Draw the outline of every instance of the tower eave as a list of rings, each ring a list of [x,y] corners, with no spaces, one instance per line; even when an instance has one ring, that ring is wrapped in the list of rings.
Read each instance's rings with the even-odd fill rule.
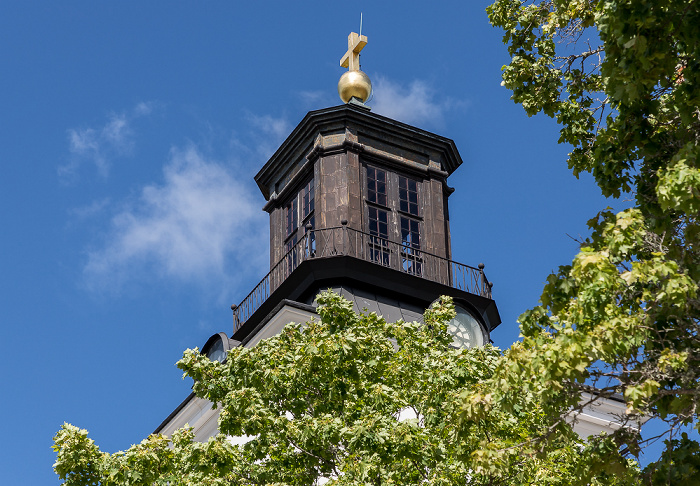
[[[453,140],[372,112],[367,109],[349,104],[337,106],[309,112],[295,128],[255,176],[255,180],[266,200],[270,200],[273,193],[278,192],[284,187],[277,187],[284,174],[287,174],[292,166],[302,166],[317,147],[327,143],[326,137],[335,133],[339,145],[353,145],[355,150],[361,150],[366,146],[371,146],[373,140],[390,144],[398,150],[413,150],[424,160],[425,170],[442,171],[449,177],[462,163],[462,159]],[[372,141],[364,143],[362,139],[357,140],[358,133]]]

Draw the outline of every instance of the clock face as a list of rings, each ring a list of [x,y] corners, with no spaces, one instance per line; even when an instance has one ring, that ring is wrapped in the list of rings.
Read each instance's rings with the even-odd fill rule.
[[[448,331],[453,337],[453,346],[460,348],[468,348],[478,346],[483,346],[484,342],[484,334],[478,321],[465,309],[459,305],[455,305],[456,317],[448,323]]]
[[[215,342],[215,344],[207,351],[207,356],[210,360],[215,361],[223,362],[226,358],[226,353],[224,347],[223,341],[220,339]]]

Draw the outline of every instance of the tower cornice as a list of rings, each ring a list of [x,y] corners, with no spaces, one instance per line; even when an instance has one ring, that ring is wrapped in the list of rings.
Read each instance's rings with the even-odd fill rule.
[[[453,140],[372,112],[365,108],[350,104],[346,104],[309,112],[265,164],[254,178],[267,201],[275,193],[279,194],[296,173],[309,159],[334,150],[360,153],[402,165],[406,170],[424,172],[443,173],[446,178],[462,164],[462,159]]]

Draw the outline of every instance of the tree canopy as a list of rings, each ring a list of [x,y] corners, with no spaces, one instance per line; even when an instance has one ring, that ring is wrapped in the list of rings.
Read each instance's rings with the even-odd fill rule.
[[[251,349],[235,348],[224,363],[213,362],[191,349],[178,364],[195,382],[194,393],[220,407],[219,435],[205,443],[194,443],[191,430],[178,431],[173,437],[153,436],[123,452],[103,454],[82,429],[65,424],[55,438],[56,472],[67,485],[314,484],[558,484],[697,484],[700,476],[700,443],[686,430],[697,429],[700,369],[700,221],[700,2],[696,0],[548,0],[540,1],[498,0],[487,9],[492,24],[502,29],[512,61],[503,70],[503,83],[530,116],[542,112],[562,125],[558,142],[572,145],[568,163],[575,176],[589,171],[605,196],[630,197],[629,209],[616,213],[606,208],[590,220],[591,234],[573,261],[548,277],[539,305],[520,315],[522,339],[502,355],[493,347],[453,350],[444,326],[454,312],[445,300],[426,312],[425,323],[387,323],[375,314],[356,315],[347,302],[328,292],[319,297],[321,320],[287,327],[281,334]],[[582,443],[572,432],[566,414],[620,393],[628,405],[617,432]],[[652,438],[635,431],[648,419],[665,424],[660,438],[666,440],[666,450],[639,475],[633,460]],[[227,437],[250,436],[245,445],[234,445]]]
[[[187,350],[178,366],[194,379],[194,393],[220,407],[219,434],[205,443],[194,442],[192,430],[184,429],[169,437],[154,435],[124,451],[111,454],[101,452],[84,430],[65,424],[55,438],[56,472],[66,485],[155,485],[284,484],[293,485],[332,484],[569,484],[569,478],[580,466],[579,441],[570,429],[549,444],[550,456],[511,454],[501,462],[507,467],[494,468],[486,449],[504,448],[524,442],[543,425],[541,409],[516,405],[507,413],[495,406],[475,420],[459,420],[460,396],[489,393],[482,383],[491,375],[501,354],[496,348],[453,349],[445,323],[454,316],[453,304],[444,298],[425,312],[424,323],[388,322],[375,314],[356,315],[351,303],[329,291],[318,296],[320,318],[303,325],[288,325],[281,334],[250,348],[232,348],[224,363],[211,361],[196,350]],[[601,473],[593,484],[611,484],[606,472]],[[234,444],[229,437],[248,437],[246,444]]]
[[[601,400],[616,393],[623,394],[628,406],[622,424],[634,426],[647,420],[664,423],[661,438],[666,440],[666,451],[645,469],[645,480],[661,484],[696,484],[700,475],[700,448],[690,429],[697,431],[700,369],[700,301],[697,296],[700,279],[700,61],[700,2],[684,0],[550,0],[540,1],[498,0],[487,9],[491,24],[502,29],[511,60],[503,69],[503,85],[512,91],[512,99],[530,115],[543,113],[561,124],[559,142],[573,146],[567,162],[575,175],[591,172],[603,195],[630,198],[629,208],[617,214],[606,208],[588,222],[592,232],[571,264],[548,277],[539,305],[519,317],[523,342],[511,348],[493,376],[494,399],[506,404],[527,389],[549,417],[539,440],[522,446],[528,450],[539,450],[561,423],[562,410],[582,408],[581,393],[595,387],[594,400]],[[623,427],[611,437],[602,437],[587,446],[592,450],[615,449],[624,455],[637,455],[654,437],[634,433],[634,428]],[[603,467],[616,468],[604,454],[591,454],[589,474]],[[464,403],[479,404],[473,396]]]

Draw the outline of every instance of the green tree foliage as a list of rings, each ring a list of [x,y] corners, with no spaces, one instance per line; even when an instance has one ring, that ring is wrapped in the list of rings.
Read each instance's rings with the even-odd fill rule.
[[[592,232],[573,262],[549,277],[538,306],[519,317],[523,342],[510,349],[493,378],[497,399],[505,403],[527,390],[550,418],[541,435],[545,439],[561,426],[562,413],[571,408],[581,408],[581,392],[597,386],[599,400],[616,393],[623,394],[628,404],[623,427],[611,437],[600,437],[589,444],[590,470],[624,470],[622,456],[638,453],[647,443],[633,428],[650,417],[664,422],[665,453],[646,469],[646,481],[662,484],[698,484],[698,444],[678,431],[698,425],[700,362],[700,301],[697,294],[700,277],[700,40],[700,2],[695,0],[550,0],[540,1],[498,0],[487,9],[491,23],[502,29],[512,62],[503,68],[503,83],[530,116],[541,112],[556,119],[561,127],[559,142],[573,146],[567,162],[575,175],[589,171],[605,196],[632,197],[634,207],[616,214],[606,209],[589,222]],[[545,447],[545,441],[523,445],[527,451]],[[608,450],[621,452],[606,456]]]
[[[125,451],[112,454],[101,452],[84,430],[65,424],[54,439],[57,458],[54,468],[66,485],[198,485],[267,484],[310,485],[322,483],[349,485],[388,484],[570,484],[568,479],[580,466],[579,442],[569,430],[550,443],[550,456],[511,454],[500,462],[508,467],[494,468],[483,451],[520,444],[543,425],[541,409],[521,404],[508,413],[494,406],[470,422],[457,420],[459,396],[480,396],[487,402],[491,393],[481,382],[490,377],[501,353],[491,346],[460,351],[451,347],[445,324],[455,313],[450,301],[442,300],[425,312],[425,324],[398,322],[391,325],[375,314],[357,315],[349,302],[330,292],[318,296],[320,320],[286,327],[282,333],[251,348],[232,349],[224,363],[212,362],[195,350],[187,350],[178,366],[194,379],[194,393],[220,406],[219,434],[205,443],[194,442],[191,430],[180,430],[170,438],[154,435]],[[226,437],[251,437],[244,445],[233,445]],[[603,472],[593,484],[611,484]]]

